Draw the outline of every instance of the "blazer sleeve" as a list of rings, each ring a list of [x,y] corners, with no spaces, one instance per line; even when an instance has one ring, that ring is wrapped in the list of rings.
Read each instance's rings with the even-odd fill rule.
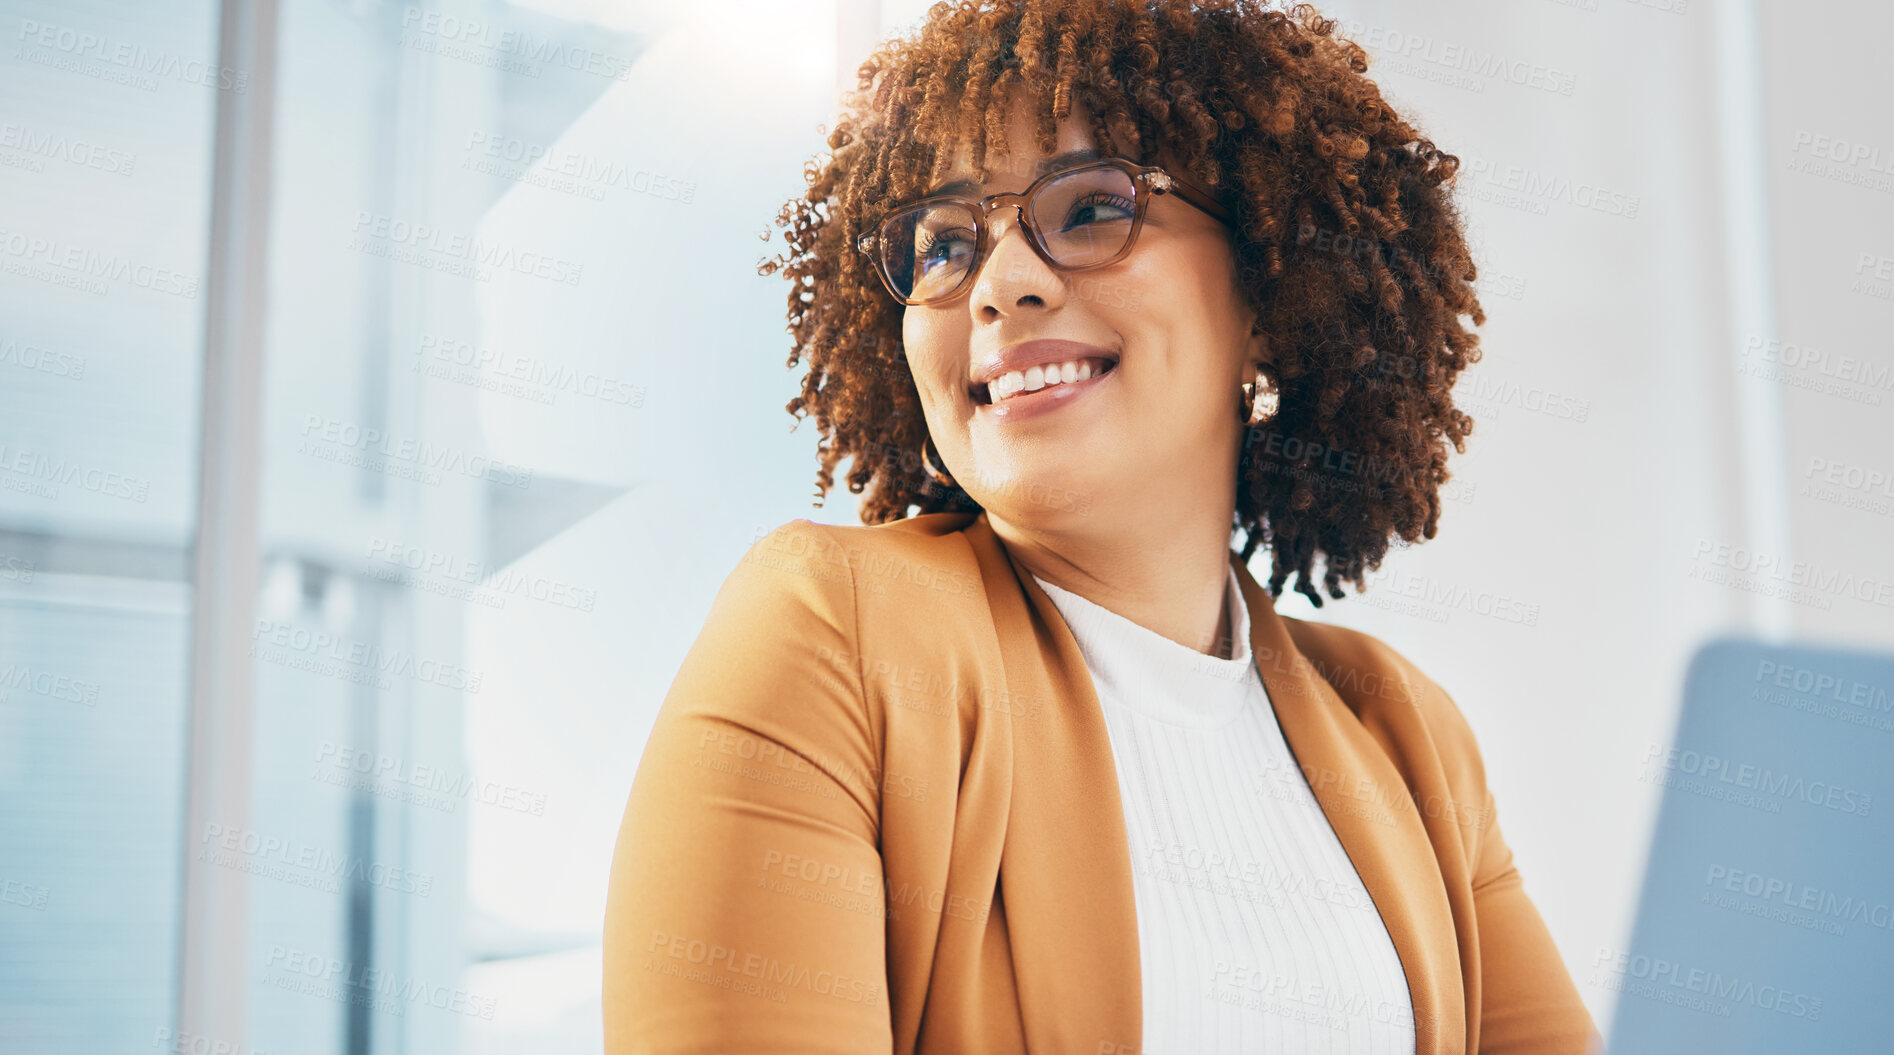
[[[1494,799],[1482,780],[1483,803],[1472,881],[1481,969],[1480,1054],[1485,1055],[1588,1055],[1600,1042],[1589,1013],[1538,910],[1526,894],[1520,874],[1498,824]]]
[[[607,1054],[707,1052],[888,1052],[892,1046],[886,963],[884,882],[879,849],[879,752],[854,654],[857,629],[852,572],[825,527],[796,520],[755,544],[722,586],[663,703],[634,778],[614,854],[604,925],[603,1020]]]

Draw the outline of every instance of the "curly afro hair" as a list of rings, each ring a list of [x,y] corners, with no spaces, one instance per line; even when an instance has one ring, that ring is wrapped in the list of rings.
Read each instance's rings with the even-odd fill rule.
[[[927,426],[901,341],[903,313],[855,242],[891,203],[914,199],[945,176],[955,144],[964,144],[982,182],[991,179],[989,146],[1004,156],[1007,102],[1015,91],[1036,107],[1039,149],[1054,153],[1058,124],[1079,100],[1092,116],[1094,142],[1144,164],[1166,154],[1231,208],[1237,276],[1267,342],[1280,392],[1279,413],[1247,432],[1238,474],[1233,532],[1244,532],[1243,560],[1265,542],[1274,560],[1267,588],[1278,597],[1287,578],[1318,607],[1313,562],[1322,555],[1326,592],[1340,600],[1344,580],[1362,589],[1396,537],[1407,544],[1436,535],[1449,445],[1462,453],[1473,423],[1450,399],[1457,374],[1479,358],[1478,337],[1461,327],[1460,315],[1486,321],[1471,284],[1477,275],[1448,186],[1459,164],[1394,113],[1367,76],[1367,54],[1305,3],[1280,11],[1246,0],[967,0],[935,4],[915,36],[885,41],[863,65],[828,140],[829,156],[806,165],[807,192],[786,204],[776,220],[790,249],[758,269],[788,277],[789,365],[810,364],[789,414],[815,417],[821,438],[816,505],[826,496],[841,458],[852,458],[847,480],[867,524],[923,513],[980,509],[963,490],[934,483],[919,460]]]

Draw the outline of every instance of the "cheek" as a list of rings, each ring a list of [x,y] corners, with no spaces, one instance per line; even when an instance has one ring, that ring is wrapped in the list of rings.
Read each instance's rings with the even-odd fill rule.
[[[1179,314],[1222,313],[1233,309],[1238,293],[1234,271],[1234,259],[1226,242],[1216,238],[1199,236],[1178,239],[1153,246],[1151,253],[1127,261],[1134,269],[1128,277],[1144,295],[1140,300],[1147,308],[1161,307]]]
[[[1129,263],[1129,267],[1121,272],[1114,268],[1110,277],[1101,279],[1096,291],[1096,312],[1126,329],[1147,332],[1183,328],[1198,332],[1206,329],[1219,303],[1219,291],[1211,284],[1223,278],[1199,256],[1180,249],[1149,255]]]
[[[1120,330],[1132,356],[1143,358],[1152,369],[1136,371],[1143,381],[1160,387],[1149,395],[1151,404],[1164,405],[1171,414],[1181,407],[1200,408],[1218,399],[1229,378],[1237,373],[1234,359],[1242,354],[1241,314],[1228,252],[1219,253],[1220,245],[1180,246],[1140,258],[1121,280],[1141,294],[1133,310],[1122,306],[1099,308],[1099,314]]]
[[[920,350],[924,347],[928,339],[928,324],[919,312],[912,308],[904,309],[902,324],[902,341],[910,360],[917,358]]]
[[[903,344],[909,366],[924,402],[932,402],[951,392],[951,379],[956,376],[957,364],[963,359],[967,341],[964,322],[958,325],[947,311],[907,308],[903,320]]]

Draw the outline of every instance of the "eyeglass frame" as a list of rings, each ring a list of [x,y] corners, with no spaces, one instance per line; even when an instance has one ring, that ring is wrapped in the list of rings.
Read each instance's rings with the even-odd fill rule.
[[[1157,195],[1174,194],[1229,227],[1232,215],[1209,190],[1194,182],[1172,174],[1159,166],[1144,166],[1123,157],[1111,156],[1081,162],[1040,175],[1024,191],[996,193],[977,200],[959,195],[938,195],[925,197],[884,211],[855,243],[857,250],[870,257],[872,266],[890,295],[904,306],[930,306],[956,299],[984,264],[992,247],[990,215],[996,209],[1010,206],[1030,248],[1048,266],[1058,272],[1081,272],[1109,266],[1124,259],[1136,244],[1151,200]],[[1070,267],[1053,259],[1026,209],[1046,183],[1084,170],[1105,167],[1115,168],[1130,176],[1134,189],[1133,224],[1122,248],[1109,259]],[[973,259],[957,284],[950,291],[922,301],[901,296],[887,271],[884,255],[880,252],[884,227],[890,217],[926,206],[956,204],[967,207],[974,217],[976,241]]]

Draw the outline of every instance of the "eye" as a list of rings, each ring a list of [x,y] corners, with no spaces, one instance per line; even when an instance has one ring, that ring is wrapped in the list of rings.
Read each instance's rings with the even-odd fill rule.
[[[1095,191],[1076,199],[1070,206],[1062,230],[1098,223],[1127,221],[1132,218],[1134,211],[1134,200],[1104,191]]]
[[[923,275],[937,265],[950,262],[956,258],[972,253],[974,246],[972,232],[964,228],[950,228],[937,233],[924,230],[916,232],[915,243],[916,267]]]

